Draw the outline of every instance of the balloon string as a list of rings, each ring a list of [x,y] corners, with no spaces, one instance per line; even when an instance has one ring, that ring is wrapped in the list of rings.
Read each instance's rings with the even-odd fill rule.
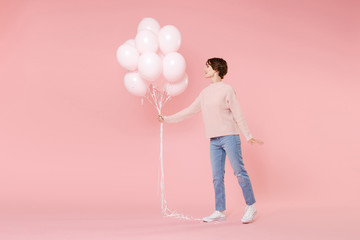
[[[165,190],[164,173],[163,154],[163,123],[161,123],[160,126],[160,157],[161,177],[160,183],[161,195],[161,206],[162,212],[165,216],[170,217],[172,217],[180,219],[198,221],[202,219],[195,218],[186,216],[183,214],[171,210],[167,207],[167,203],[165,195]]]
[[[160,183],[161,205],[162,213],[167,217],[172,217],[180,219],[188,220],[193,221],[198,221],[202,219],[195,218],[186,216],[174,210],[170,210],[167,205],[166,197],[165,192],[164,167],[163,154],[163,123],[160,123],[160,154],[159,158],[160,162]],[[158,112],[159,116],[161,113],[162,108],[167,101],[171,99],[171,96],[167,95],[166,91],[161,92],[151,85],[150,84],[148,94],[146,98],[154,107]]]

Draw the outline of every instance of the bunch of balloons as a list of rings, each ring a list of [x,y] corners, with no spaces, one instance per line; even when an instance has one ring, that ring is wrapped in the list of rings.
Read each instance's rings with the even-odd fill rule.
[[[172,25],[167,25],[161,28],[158,22],[152,18],[143,18],[138,26],[135,39],[129,39],[117,49],[116,56],[119,63],[122,67],[129,71],[124,77],[124,83],[127,91],[137,96],[144,97],[148,94],[152,95],[155,91],[162,96],[171,97],[179,95],[187,88],[188,82],[188,77],[185,71],[186,67],[185,59],[181,54],[177,52],[181,44],[181,35],[178,29]]]
[[[161,110],[164,105],[171,97],[179,95],[187,88],[188,82],[188,77],[185,71],[186,67],[185,59],[181,54],[177,52],[180,47],[181,41],[181,35],[178,29],[172,25],[167,25],[161,28],[158,22],[152,18],[145,18],[138,24],[137,33],[135,39],[129,39],[117,49],[116,56],[119,63],[122,67],[129,71],[124,77],[124,83],[127,91],[137,96],[144,97],[156,108],[159,114],[161,114]],[[161,177],[160,181],[161,197],[161,205],[162,211],[165,216],[173,217],[190,220],[199,220],[184,215],[168,209],[165,197],[164,180],[163,153],[163,122],[160,125],[160,163]]]

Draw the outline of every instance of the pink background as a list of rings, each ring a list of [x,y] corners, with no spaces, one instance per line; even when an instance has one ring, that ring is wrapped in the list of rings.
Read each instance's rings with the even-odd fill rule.
[[[159,175],[159,127],[155,110],[146,100],[142,106],[140,99],[128,93],[124,88],[123,79],[125,72],[116,61],[116,50],[125,40],[135,37],[138,22],[145,17],[154,17],[162,26],[170,24],[177,26],[182,35],[182,44],[179,52],[186,58],[189,87],[183,94],[172,99],[164,108],[164,114],[172,114],[188,106],[209,82],[203,78],[203,70],[206,59],[220,56],[228,61],[229,72],[224,81],[234,86],[252,134],[266,143],[262,146],[252,146],[242,137],[244,161],[251,178],[260,210],[265,213],[261,219],[275,217],[281,223],[287,216],[294,220],[299,213],[307,221],[306,212],[318,212],[311,218],[331,220],[346,219],[341,228],[333,230],[340,234],[348,233],[350,238],[359,233],[354,226],[360,211],[358,204],[360,200],[359,106],[360,74],[360,6],[358,1],[261,1],[172,1],[166,0],[138,1],[122,0],[10,1],[0,0],[0,212],[2,216],[16,216],[50,214],[106,214],[122,218],[123,214],[144,219],[141,212],[152,219],[161,219],[158,181]],[[213,212],[214,204],[208,141],[205,137],[201,114],[178,124],[165,124],[164,131],[165,186],[169,208],[197,218]],[[240,224],[244,200],[229,163],[226,163],[226,178],[227,208]],[[326,232],[331,236],[337,236],[322,228],[315,232],[321,236]],[[288,215],[277,215],[286,205]],[[176,225],[176,220],[158,220],[164,225],[168,221]],[[291,236],[273,232],[274,236],[287,238]],[[133,226],[135,233],[138,220],[134,217]],[[153,238],[162,239],[161,230]],[[139,236],[128,233],[127,239]]]

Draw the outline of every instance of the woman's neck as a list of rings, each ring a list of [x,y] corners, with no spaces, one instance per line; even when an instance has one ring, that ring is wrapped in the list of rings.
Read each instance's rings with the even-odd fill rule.
[[[217,74],[215,74],[211,79],[213,84],[214,83],[221,82],[222,80],[222,78]]]

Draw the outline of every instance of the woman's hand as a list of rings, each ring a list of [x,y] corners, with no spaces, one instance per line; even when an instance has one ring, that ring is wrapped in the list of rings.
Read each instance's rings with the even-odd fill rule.
[[[158,120],[161,124],[162,123],[164,122],[164,118],[160,113],[158,116]]]
[[[248,142],[252,144],[256,143],[261,144],[265,143],[259,139],[251,138]]]

